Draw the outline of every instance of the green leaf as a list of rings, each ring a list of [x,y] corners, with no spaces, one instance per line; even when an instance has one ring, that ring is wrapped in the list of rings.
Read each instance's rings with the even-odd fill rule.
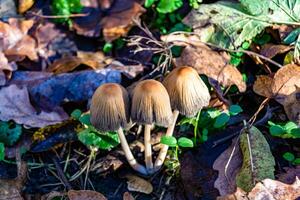
[[[175,137],[171,136],[162,136],[161,139],[161,141],[159,141],[163,144],[167,145],[171,147],[176,147],[177,145],[177,141]]]
[[[71,117],[73,117],[73,118],[78,120],[80,117],[82,113],[81,110],[77,109],[76,109],[71,113]]]
[[[151,7],[156,0],[146,0],[144,4],[145,7],[147,8]]]
[[[231,105],[229,109],[230,116],[231,115],[236,115],[242,112],[244,110],[238,105]]]
[[[118,135],[114,132],[107,132],[103,133],[97,132],[93,132],[93,129],[86,129],[78,133],[78,139],[84,144],[88,146],[91,146],[96,147],[100,149],[107,150],[109,150],[113,148],[119,144],[119,140]]]
[[[108,42],[104,44],[106,45],[103,46],[103,51],[104,53],[108,53],[112,51],[113,45],[114,44]]]
[[[91,125],[90,120],[90,114],[86,114],[82,115],[79,119],[79,120],[82,124],[89,125],[87,126]]]
[[[63,23],[64,22],[71,22],[69,18],[69,16],[73,13],[80,13],[83,7],[81,4],[80,0],[53,0],[51,6],[53,16],[54,15],[63,16],[67,16],[64,18],[60,18],[55,20],[55,21]]]
[[[270,149],[269,145],[262,133],[256,127],[252,126],[249,130],[245,129],[242,133],[240,137],[240,147],[242,152],[243,158],[243,162],[242,167],[236,177],[236,182],[237,186],[241,188],[247,192],[251,191],[257,182],[261,181],[267,178],[275,179],[274,175],[275,167],[275,161]],[[252,155],[252,157],[249,156]]]
[[[223,113],[217,117],[213,125],[214,128],[220,128],[224,126],[229,120],[230,118],[229,114],[228,114],[224,112],[225,113]]]
[[[297,129],[298,127],[299,126],[295,123],[290,121],[291,122],[288,122],[284,125],[284,129],[287,133],[291,133],[292,128],[293,129]]]
[[[277,136],[278,137],[283,135],[284,133],[285,135],[285,131],[283,127],[279,125],[275,125],[277,124],[270,126],[269,130],[271,135],[273,136]]]
[[[194,147],[193,141],[191,139],[184,137],[182,137],[178,139],[178,146],[183,147],[190,147],[190,148]]]
[[[294,55],[294,59],[299,59],[300,55],[300,34],[299,34],[297,39],[295,43]]]
[[[14,144],[20,137],[22,132],[22,128],[20,125],[8,122],[0,122],[0,142],[10,146]]]
[[[256,16],[259,15],[266,14],[268,11],[269,5],[269,1],[271,0],[240,0],[241,4],[246,11],[252,15]]]
[[[295,138],[300,138],[300,128],[295,128],[297,129],[292,129],[290,134]]]
[[[300,165],[300,158],[296,158],[295,161],[294,159],[292,163],[295,165]]]
[[[294,154],[290,153],[291,152],[287,152],[283,154],[283,158],[288,161],[291,162],[294,160],[295,160],[295,158]]]
[[[283,41],[283,43],[289,45],[296,41],[296,40],[298,37],[300,33],[300,28],[296,28],[298,29],[295,29],[291,32],[289,34]]]
[[[0,142],[0,161],[4,160],[5,156],[5,148],[4,144]]]
[[[171,13],[181,7],[183,4],[182,0],[160,0],[160,1],[157,7],[157,11],[161,13]]]

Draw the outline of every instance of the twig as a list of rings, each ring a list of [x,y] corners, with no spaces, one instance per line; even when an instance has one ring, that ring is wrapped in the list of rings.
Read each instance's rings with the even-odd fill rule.
[[[43,15],[36,13],[32,12],[28,12],[31,14],[35,16],[37,16],[43,18],[54,19],[69,18],[85,17],[89,15],[91,13],[81,13],[77,14],[63,15]]]
[[[52,159],[52,160],[54,163],[56,167],[56,169],[58,173],[58,175],[60,179],[67,189],[67,190],[71,190],[72,188],[65,175],[64,174],[63,170],[62,169],[59,164],[59,162],[57,158],[58,157],[53,156]]]

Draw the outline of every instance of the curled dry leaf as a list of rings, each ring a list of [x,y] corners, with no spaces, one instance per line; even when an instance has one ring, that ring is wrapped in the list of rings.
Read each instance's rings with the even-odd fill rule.
[[[17,123],[26,125],[32,127],[43,127],[47,125],[55,124],[67,119],[68,115],[63,111],[57,112],[44,112],[46,111],[37,112],[33,106],[31,105],[27,88],[19,88],[15,85],[11,85],[0,90],[0,120],[5,121],[13,120]]]
[[[68,193],[68,198],[71,200],[107,200],[107,198],[102,194],[98,192],[89,190],[69,190]]]
[[[153,189],[153,187],[151,183],[146,180],[143,179],[137,176],[133,175],[126,175],[126,177],[128,180],[127,182],[128,186],[128,190],[130,191],[134,191],[143,193],[148,194],[152,193]]]
[[[248,193],[248,194],[239,188],[237,190],[234,194],[223,196],[216,198],[219,200],[232,200],[236,199],[241,200],[255,200],[266,200],[264,199],[273,200],[287,200],[298,199],[300,196],[300,182],[298,178],[297,178],[295,182],[291,185],[283,183],[279,181],[268,179],[266,179],[256,184],[252,191]]]
[[[258,94],[267,97],[272,97],[278,102],[283,105],[286,113],[290,120],[292,120],[300,124],[300,101],[299,97],[300,89],[300,66],[293,64],[288,64],[281,68],[275,73],[274,78],[271,78],[267,76],[258,76],[256,81],[253,87],[254,91]]]
[[[284,53],[288,51],[293,47],[291,46],[283,45],[279,44],[281,45],[272,44],[268,43],[268,44],[263,45],[261,50],[260,53],[262,55],[268,58],[272,58],[279,54],[280,54]]]

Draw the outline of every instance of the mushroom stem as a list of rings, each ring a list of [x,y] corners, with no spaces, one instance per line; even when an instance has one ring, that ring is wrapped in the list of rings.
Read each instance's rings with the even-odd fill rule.
[[[164,162],[169,146],[167,145],[162,145],[161,149],[157,158],[154,165],[154,171],[158,171],[161,167]],[[174,110],[173,113],[173,121],[171,125],[168,128],[166,132],[166,136],[172,136],[173,134],[177,119],[179,115],[179,111],[178,110]]]
[[[125,154],[125,156],[131,167],[135,170],[142,174],[147,175],[148,175],[148,173],[145,167],[138,163],[134,157],[127,142],[127,141],[122,128],[120,127],[117,131],[120,141],[122,148]]]
[[[145,162],[148,173],[150,173],[150,175],[153,171],[152,153],[151,140],[151,125],[149,124],[145,124],[144,135],[144,139],[145,153],[144,151],[145,158]]]

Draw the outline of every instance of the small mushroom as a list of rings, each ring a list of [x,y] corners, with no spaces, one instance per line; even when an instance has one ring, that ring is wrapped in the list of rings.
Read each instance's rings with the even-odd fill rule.
[[[149,174],[153,172],[152,152],[151,145],[151,125],[154,123],[160,126],[167,127],[172,123],[172,112],[170,103],[170,99],[167,91],[165,87],[159,82],[155,80],[144,80],[137,84],[133,91],[132,103],[131,112],[131,119],[139,124],[145,125],[144,130],[145,162]]]
[[[117,131],[121,144],[123,150],[128,161],[132,168],[141,173],[147,175],[145,167],[139,164],[134,157],[130,149],[123,131],[122,127],[124,128],[128,125],[129,119],[129,110],[130,106],[129,97],[127,91],[121,85],[113,83],[108,83],[100,86],[95,92],[92,99],[90,110],[91,116],[90,120],[92,125],[97,129],[101,131]]]
[[[171,71],[164,80],[163,84],[166,88],[169,94],[173,111],[173,121],[171,125],[167,128],[166,136],[172,136],[179,113],[188,117],[193,116],[198,113],[201,109],[209,104],[210,96],[208,89],[203,81],[202,81],[197,72],[194,68],[186,66],[178,67]],[[164,144],[155,162],[155,170],[159,170],[161,167],[165,159],[167,152],[168,146]]]

